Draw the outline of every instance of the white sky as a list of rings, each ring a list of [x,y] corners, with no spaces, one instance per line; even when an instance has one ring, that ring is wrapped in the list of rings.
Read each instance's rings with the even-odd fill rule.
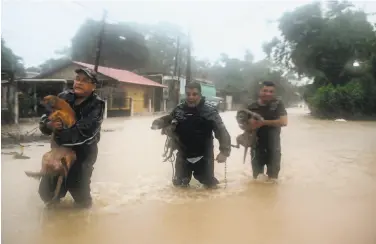
[[[25,0],[21,1],[11,0],[2,0],[1,33],[7,44],[15,53],[23,58],[26,67],[38,65],[50,58],[55,56],[55,51],[69,45],[71,39],[81,24],[89,17],[96,19],[101,18],[103,8],[108,9],[108,22],[129,21],[145,23],[155,23],[159,21],[167,21],[179,25],[186,31],[190,28],[193,45],[193,55],[213,61],[218,58],[220,53],[227,53],[230,57],[243,58],[246,49],[251,50],[257,60],[264,58],[261,46],[266,41],[279,34],[275,20],[282,15],[284,11],[289,11],[300,5],[310,2],[306,0],[286,1],[181,1],[85,1],[52,0],[38,1]],[[376,2],[353,1],[359,7],[365,8],[367,12],[376,12]]]

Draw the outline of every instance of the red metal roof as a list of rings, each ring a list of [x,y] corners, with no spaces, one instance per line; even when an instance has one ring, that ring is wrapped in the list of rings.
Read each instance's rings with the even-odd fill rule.
[[[119,81],[122,82],[140,85],[141,85],[166,88],[167,86],[161,84],[129,71],[100,66],[98,66],[98,73],[100,73],[104,75]],[[94,69],[94,65],[75,61],[72,62],[76,64],[90,69]]]

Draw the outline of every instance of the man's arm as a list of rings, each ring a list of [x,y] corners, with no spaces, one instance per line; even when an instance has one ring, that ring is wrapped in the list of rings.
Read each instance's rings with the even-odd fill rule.
[[[278,112],[279,119],[275,120],[264,120],[263,125],[270,126],[278,127],[282,127],[287,126],[288,122],[287,112],[283,103],[280,101],[277,107],[277,114]]]
[[[97,101],[94,105],[90,113],[77,122],[74,126],[70,128],[57,131],[56,141],[59,145],[68,146],[73,146],[80,145],[84,144],[89,141],[95,137],[97,133],[99,133],[103,119],[105,105],[103,101]]]
[[[218,139],[220,145],[219,148],[220,151],[224,156],[229,157],[229,156],[231,152],[231,138],[219,114],[216,110],[211,113],[210,118],[213,124],[213,129],[216,139]]]

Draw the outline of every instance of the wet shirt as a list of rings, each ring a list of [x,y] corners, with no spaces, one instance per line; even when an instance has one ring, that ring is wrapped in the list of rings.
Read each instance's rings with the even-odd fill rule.
[[[287,112],[284,105],[282,101],[278,100],[275,100],[266,105],[261,105],[257,102],[252,103],[248,106],[248,110],[255,112],[259,114],[266,120],[277,120],[282,116],[286,116]],[[267,126],[263,126],[258,129],[257,133],[258,141],[258,145],[264,147],[268,148],[275,147],[280,147],[280,137],[281,127]]]
[[[203,156],[206,152],[207,148],[212,140],[212,134],[213,128],[212,123],[203,116],[201,114],[200,107],[204,105],[202,103],[197,107],[192,108],[185,106],[183,112],[184,120],[180,120],[176,128],[176,132],[178,135],[182,143],[186,146],[187,150],[187,154],[192,157]]]

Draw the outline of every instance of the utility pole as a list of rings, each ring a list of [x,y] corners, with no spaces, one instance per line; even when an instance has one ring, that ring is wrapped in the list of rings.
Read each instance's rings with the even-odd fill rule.
[[[108,11],[104,10],[102,20],[101,27],[98,38],[97,46],[96,50],[96,54],[94,66],[94,71],[97,72],[98,70],[99,63],[101,51],[104,35],[105,21],[107,16],[107,12]]]
[[[186,77],[186,83],[188,83],[192,82],[191,73],[191,47],[190,32],[188,34],[188,45],[187,56],[187,60]]]
[[[178,35],[177,40],[177,46],[175,58],[174,67],[173,76],[176,76],[177,75],[178,61],[179,54],[180,44],[180,39]]]

